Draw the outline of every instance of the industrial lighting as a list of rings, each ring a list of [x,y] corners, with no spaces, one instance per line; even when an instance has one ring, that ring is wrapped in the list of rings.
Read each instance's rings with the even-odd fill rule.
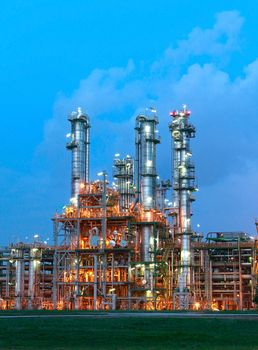
[[[151,131],[151,127],[148,125],[146,125],[144,129],[146,133],[149,133]]]
[[[200,303],[199,302],[195,302],[195,304],[194,305],[196,310],[199,310],[200,307]]]
[[[70,203],[74,205],[76,204],[76,197],[72,197],[71,199],[70,197]]]
[[[190,252],[187,250],[182,250],[181,255],[182,259],[185,260],[189,258],[190,256]]]
[[[97,173],[98,176],[102,176],[103,174],[103,172],[101,172]]]
[[[32,237],[37,238],[39,238],[39,236],[40,235],[36,234]]]
[[[116,152],[115,157],[119,157],[120,155],[121,154],[117,153]]]
[[[71,137],[71,133],[67,133],[66,136],[66,138],[70,138]]]
[[[146,163],[147,168],[148,167],[152,166],[152,160],[147,160]]]

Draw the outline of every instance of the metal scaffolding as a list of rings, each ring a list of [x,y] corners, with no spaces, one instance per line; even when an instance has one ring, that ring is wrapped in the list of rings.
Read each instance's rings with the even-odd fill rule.
[[[169,127],[173,141],[173,199],[171,204],[166,198],[166,193],[170,186],[170,181],[157,183],[156,156],[156,145],[160,142],[157,131],[158,119],[154,108],[136,117],[136,157],[115,158],[113,175],[117,182],[109,185],[106,172],[99,173],[99,180],[89,182],[89,118],[79,109],[71,115],[71,139],[67,146],[72,152],[71,200],[69,205],[63,207],[63,212],[54,214],[53,221],[54,243],[51,247],[38,241],[31,244],[17,243],[0,249],[0,309],[134,310],[168,310],[179,309],[202,310],[242,310],[255,308],[254,298],[257,293],[258,259],[258,239],[241,232],[209,232],[205,241],[202,235],[192,231],[191,224],[191,204],[194,199],[193,192],[197,190],[195,183],[195,169],[191,160],[190,139],[195,136],[195,128],[189,122],[190,112],[184,107],[182,111],[175,111],[171,113],[173,120]]]

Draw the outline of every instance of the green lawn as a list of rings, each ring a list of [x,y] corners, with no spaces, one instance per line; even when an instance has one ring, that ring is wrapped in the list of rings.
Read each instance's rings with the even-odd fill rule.
[[[146,318],[71,318],[65,317],[63,318],[42,318],[0,319],[0,349],[27,349],[60,349],[139,349],[196,349],[200,350],[219,349],[223,350],[232,349],[258,350],[258,321],[254,320],[224,319],[196,319]]]

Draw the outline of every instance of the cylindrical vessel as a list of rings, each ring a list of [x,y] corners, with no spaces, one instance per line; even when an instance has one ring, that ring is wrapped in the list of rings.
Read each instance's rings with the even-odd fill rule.
[[[136,178],[138,179],[137,184],[137,190],[140,194],[139,198],[144,210],[144,222],[152,221],[151,216],[147,213],[152,209],[156,209],[156,183],[157,179],[156,168],[156,144],[159,143],[159,139],[157,138],[156,127],[158,123],[158,120],[156,115],[151,116],[139,115],[136,120],[136,158],[138,163],[136,168],[138,172]],[[141,260],[144,262],[150,262],[152,259],[151,252],[153,252],[153,244],[154,240],[153,233],[153,226],[147,223],[142,226],[141,239]]]
[[[73,112],[68,119],[71,123],[71,141],[66,145],[67,149],[72,151],[72,158],[71,181],[71,201],[74,205],[78,206],[78,196],[80,189],[80,184],[82,183],[89,182],[89,157],[90,133],[89,129],[90,129],[89,117],[85,114],[84,115],[79,107],[77,112]]]
[[[29,300],[28,307],[29,309],[33,309],[34,305],[34,299],[36,295],[36,274],[38,270],[40,265],[40,261],[38,258],[38,248],[34,247],[30,249],[30,254],[29,273],[29,283],[28,294]]]
[[[192,233],[191,228],[191,202],[193,201],[192,192],[196,190],[194,183],[195,177],[193,164],[190,160],[191,156],[190,144],[189,140],[195,136],[195,127],[188,122],[190,113],[185,107],[181,112],[175,111],[170,114],[173,118],[173,121],[170,125],[170,129],[173,142],[173,191],[173,197],[174,225],[175,233],[181,242],[181,249],[180,266],[178,278],[179,302],[179,308],[184,309],[188,307],[189,294],[191,287],[190,283],[191,279],[191,237]]]
[[[22,301],[24,285],[24,267],[23,254],[23,250],[21,249],[16,249],[15,252],[15,260],[16,258],[15,265],[15,276],[16,274],[15,283],[15,307],[18,311],[22,309]]]

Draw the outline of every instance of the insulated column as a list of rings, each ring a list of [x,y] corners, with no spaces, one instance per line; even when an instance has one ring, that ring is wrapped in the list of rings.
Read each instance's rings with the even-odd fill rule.
[[[76,207],[78,204],[78,196],[80,188],[80,183],[89,182],[89,152],[90,136],[89,131],[90,127],[89,118],[85,113],[84,115],[79,107],[76,112],[72,112],[68,119],[71,123],[71,134],[67,134],[72,139],[67,143],[66,148],[72,151],[72,162],[71,185],[71,201]]]
[[[174,222],[175,234],[180,240],[181,247],[180,252],[180,265],[178,277],[179,309],[187,309],[189,305],[190,290],[191,256],[191,237],[192,233],[191,228],[191,203],[194,199],[191,193],[196,190],[194,182],[195,182],[195,170],[194,165],[191,161],[190,138],[195,137],[195,127],[189,123],[190,112],[184,107],[180,112],[176,111],[170,113],[173,119],[173,120],[169,127],[170,129],[173,142],[173,198]]]
[[[156,115],[151,116],[139,115],[136,120],[136,154],[138,163],[136,168],[138,172],[136,176],[138,184],[137,192],[140,194],[139,199],[143,209],[143,223],[141,233],[141,260],[145,265],[145,277],[147,288],[153,290],[153,285],[149,269],[149,263],[153,261],[154,245],[153,219],[151,210],[156,208],[156,183],[157,179],[156,166],[156,144],[160,142],[156,135],[156,125],[159,123]]]

